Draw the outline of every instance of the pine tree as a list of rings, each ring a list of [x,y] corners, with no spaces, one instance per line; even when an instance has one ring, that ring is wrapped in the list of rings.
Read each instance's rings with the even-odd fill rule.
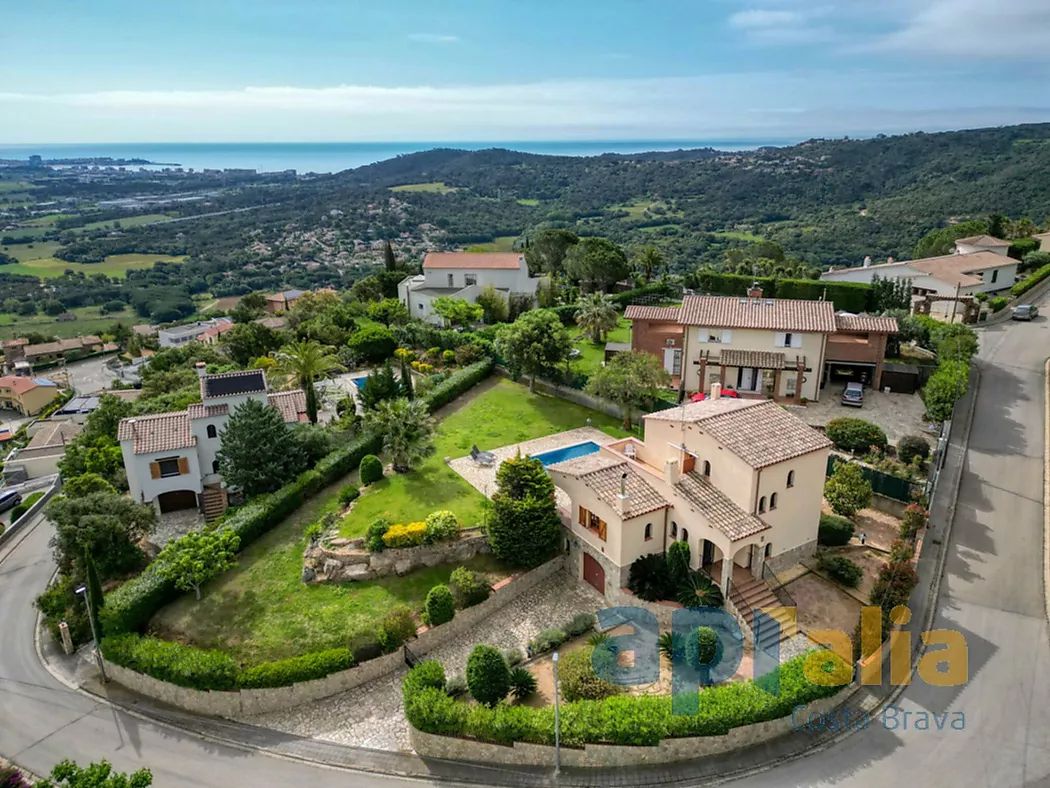
[[[98,630],[97,635],[101,638],[101,621],[99,613],[104,603],[104,596],[99,576],[94,562],[89,551],[85,548],[84,555],[84,565],[86,577],[87,601],[93,621]]]
[[[249,400],[234,410],[220,435],[222,447],[218,454],[220,472],[228,485],[250,496],[274,491],[297,476],[305,469],[304,453],[291,437],[279,411],[255,400]]]

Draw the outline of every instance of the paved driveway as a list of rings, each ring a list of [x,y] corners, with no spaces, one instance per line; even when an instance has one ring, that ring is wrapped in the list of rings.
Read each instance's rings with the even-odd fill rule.
[[[923,420],[924,406],[918,394],[885,393],[865,387],[863,408],[858,408],[841,405],[841,399],[845,383],[830,383],[822,390],[819,402],[812,402],[803,407],[788,406],[789,410],[812,426],[824,426],[832,419],[845,416],[865,419],[882,427],[891,443],[895,444],[904,436],[910,434],[924,435],[930,438],[931,442],[935,442],[937,431],[930,432],[930,425]]]

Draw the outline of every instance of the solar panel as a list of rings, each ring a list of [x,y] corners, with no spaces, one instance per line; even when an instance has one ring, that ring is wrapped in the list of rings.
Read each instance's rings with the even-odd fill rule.
[[[205,378],[205,389],[207,397],[218,397],[266,391],[264,375],[262,371],[252,373],[209,377]]]

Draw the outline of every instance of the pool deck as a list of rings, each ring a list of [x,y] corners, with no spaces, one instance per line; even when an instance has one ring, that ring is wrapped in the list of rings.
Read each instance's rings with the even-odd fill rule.
[[[490,451],[497,458],[491,467],[483,467],[474,462],[469,456],[451,460],[448,465],[476,489],[490,499],[497,489],[496,474],[499,466],[504,460],[512,458],[519,452],[523,455],[535,455],[548,451],[590,441],[603,445],[619,440],[594,427],[583,427],[493,449],[482,446],[478,449]],[[556,487],[556,501],[560,510],[569,511],[570,503],[567,495]]]

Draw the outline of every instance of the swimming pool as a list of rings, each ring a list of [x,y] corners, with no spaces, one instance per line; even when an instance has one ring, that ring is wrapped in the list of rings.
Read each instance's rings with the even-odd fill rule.
[[[581,443],[548,451],[534,456],[534,458],[540,460],[545,467],[549,465],[562,462],[595,453],[599,451],[599,445],[592,441]]]
[[[367,376],[363,376],[359,377],[350,379],[351,383],[355,386],[358,392],[363,392],[368,378]]]

